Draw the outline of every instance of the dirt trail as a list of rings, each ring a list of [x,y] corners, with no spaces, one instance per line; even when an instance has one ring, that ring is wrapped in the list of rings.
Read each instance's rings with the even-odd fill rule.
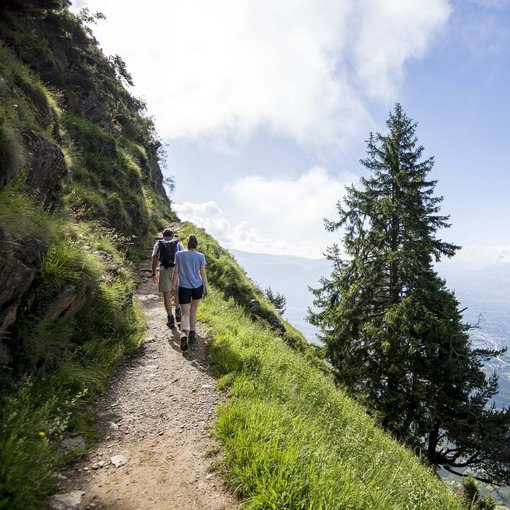
[[[206,330],[202,323],[197,326],[197,339],[185,353],[181,352],[178,329],[168,329],[162,300],[150,277],[149,258],[140,265],[139,274],[140,284],[136,293],[147,318],[147,336],[145,345],[136,356],[129,359],[119,371],[111,387],[98,404],[98,419],[96,425],[99,435],[99,440],[88,455],[77,464],[63,482],[59,492],[75,498],[75,503],[59,503],[59,499],[54,499],[51,508],[64,508],[128,510],[144,509],[175,510],[233,510],[239,505],[213,470],[215,443],[209,432],[220,397],[216,390],[204,349]]]

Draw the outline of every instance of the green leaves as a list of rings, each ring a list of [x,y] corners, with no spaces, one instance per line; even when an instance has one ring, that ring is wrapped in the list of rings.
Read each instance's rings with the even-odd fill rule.
[[[310,321],[320,327],[330,360],[337,370],[339,379],[355,393],[364,395],[370,406],[382,416],[382,423],[398,436],[419,449],[431,464],[454,470],[469,467],[478,469],[482,476],[497,482],[510,481],[510,470],[501,469],[502,459],[496,461],[494,452],[509,433],[510,419],[506,410],[486,412],[487,405],[497,391],[497,381],[486,379],[481,361],[498,354],[494,352],[482,354],[472,348],[467,333],[469,326],[463,324],[458,302],[433,269],[432,262],[455,254],[459,247],[436,238],[437,231],[448,226],[448,217],[437,214],[442,197],[433,196],[436,182],[426,178],[433,166],[433,158],[422,160],[423,147],[417,145],[416,126],[397,103],[387,122],[388,134],[371,134],[367,143],[367,157],[360,162],[372,172],[361,180],[360,188],[348,187],[343,204],[338,205],[339,220],[326,220],[326,228],[331,231],[340,230],[346,257],[342,259],[337,245],[328,251],[328,258],[335,263],[331,278],[322,280],[321,287],[313,291],[318,312],[310,313]],[[480,429],[491,441],[480,442]],[[502,456],[510,462],[508,448]]]

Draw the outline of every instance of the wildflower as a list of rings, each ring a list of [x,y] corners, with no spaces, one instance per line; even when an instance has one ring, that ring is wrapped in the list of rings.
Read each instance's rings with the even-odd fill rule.
[[[381,486],[375,486],[375,490],[377,491],[381,490]]]
[[[38,431],[38,436],[42,438],[43,438],[47,435],[46,434],[44,431],[40,431],[39,433]]]
[[[370,437],[366,440],[370,443],[374,442],[373,441],[373,438],[371,437]]]

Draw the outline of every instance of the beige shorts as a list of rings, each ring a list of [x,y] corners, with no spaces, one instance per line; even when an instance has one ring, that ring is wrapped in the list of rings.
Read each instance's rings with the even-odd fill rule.
[[[159,273],[159,283],[158,287],[160,292],[171,292],[172,288],[172,280],[173,272],[174,268],[166,268],[160,266]]]

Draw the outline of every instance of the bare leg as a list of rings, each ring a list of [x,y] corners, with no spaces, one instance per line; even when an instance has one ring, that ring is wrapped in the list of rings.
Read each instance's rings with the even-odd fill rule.
[[[200,300],[193,300],[191,304],[190,315],[190,330],[195,332],[197,320],[197,311]]]
[[[182,315],[181,326],[181,331],[187,331],[189,330],[190,322],[190,304],[181,304]]]
[[[164,302],[165,308],[167,312],[168,315],[172,315],[172,293],[170,292],[163,292]]]

